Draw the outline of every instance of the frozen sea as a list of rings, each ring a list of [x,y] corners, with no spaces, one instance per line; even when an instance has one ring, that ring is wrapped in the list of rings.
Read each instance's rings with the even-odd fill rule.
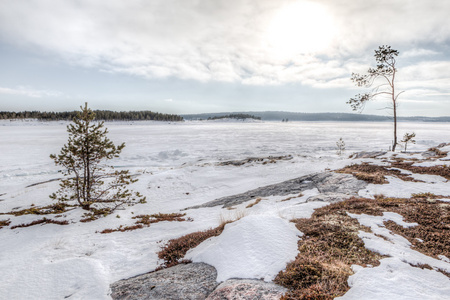
[[[126,147],[120,157],[112,163],[119,168],[153,170],[164,168],[177,168],[188,165],[227,160],[283,155],[292,155],[302,159],[306,162],[323,157],[336,158],[336,142],[342,137],[346,145],[346,155],[363,150],[388,150],[392,140],[392,124],[388,122],[259,122],[193,122],[174,123],[144,122],[106,122],[110,137],[116,144],[126,142]],[[58,153],[62,146],[67,141],[66,122],[39,122],[31,120],[21,121],[0,120],[0,193],[16,185],[31,184],[57,176],[57,169],[48,155]],[[411,151],[429,148],[449,139],[450,123],[399,123],[399,139],[407,132],[415,132],[417,144],[407,147]]]
[[[196,121],[177,123],[144,122],[107,122],[108,136],[117,144],[125,142],[126,146],[120,157],[110,163],[119,169],[129,169],[140,180],[131,187],[147,197],[148,203],[132,206],[94,222],[80,223],[81,209],[72,210],[63,216],[71,225],[63,226],[49,224],[11,230],[7,227],[0,230],[0,299],[110,299],[109,286],[112,282],[154,270],[161,263],[156,254],[165,241],[196,231],[218,226],[223,219],[235,219],[238,214],[246,216],[228,228],[217,242],[224,249],[232,249],[229,260],[234,261],[244,253],[258,261],[252,245],[257,244],[259,248],[267,246],[274,253],[283,253],[282,257],[273,256],[272,268],[266,268],[267,257],[252,268],[243,268],[228,261],[218,259],[217,267],[221,279],[237,276],[271,280],[284,265],[296,255],[296,241],[301,234],[288,221],[293,218],[309,217],[315,208],[326,203],[306,203],[306,198],[318,191],[307,191],[304,196],[288,201],[280,201],[279,197],[270,197],[249,209],[243,204],[234,211],[213,207],[185,211],[193,222],[162,222],[140,230],[107,234],[98,234],[104,229],[135,224],[132,217],[138,214],[171,213],[192,206],[266,185],[329,169],[337,169],[354,162],[347,157],[356,151],[388,150],[392,137],[392,124],[372,122],[226,122]],[[58,153],[68,137],[66,130],[67,122],[40,122],[32,120],[18,121],[0,120],[0,213],[53,203],[47,196],[58,189],[58,182],[52,180],[62,177],[49,155]],[[408,146],[408,151],[423,151],[444,142],[450,142],[450,123],[400,123],[399,137],[415,131],[417,144]],[[220,166],[219,162],[256,157],[280,156],[291,155],[292,159],[266,164],[255,162],[237,167],[232,165]],[[411,294],[405,287],[406,299],[411,295],[428,299],[436,299],[450,291],[448,279],[435,275],[444,289],[427,298],[425,293]],[[27,215],[16,217],[2,215],[0,220],[11,218],[11,226],[36,220],[43,216]],[[354,277],[355,287],[346,299],[357,299],[368,287]],[[271,232],[272,240],[258,239],[258,232],[251,232],[251,228],[258,228],[258,224],[264,224]],[[386,195],[398,196],[402,182],[384,186]],[[390,267],[403,263],[399,260],[374,269],[382,279]],[[340,137],[345,141],[346,149],[343,156],[336,155],[336,143]],[[424,275],[415,269],[411,276],[407,269],[403,275],[420,283]],[[407,192],[429,191],[430,185],[407,186]],[[247,243],[232,233],[249,230],[248,235],[252,237]],[[444,181],[433,185],[441,191],[450,190]],[[213,251],[198,257],[216,257]],[[234,247],[236,239],[243,243],[241,248]],[[368,196],[378,191],[367,189]],[[399,284],[395,281],[392,288],[397,288]],[[383,284],[377,281],[372,286]],[[362,274],[373,274],[366,270]]]

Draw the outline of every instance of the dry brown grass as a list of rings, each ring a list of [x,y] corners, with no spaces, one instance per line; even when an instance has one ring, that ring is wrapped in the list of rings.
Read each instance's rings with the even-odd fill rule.
[[[11,229],[19,228],[28,227],[41,224],[52,224],[63,225],[67,225],[70,223],[66,220],[62,221],[60,221],[44,218],[43,219],[37,220],[30,223],[25,224],[25,223],[17,225],[11,227]]]
[[[446,157],[448,152],[441,151],[441,150],[435,147],[431,148],[429,148],[428,151],[433,151],[437,154],[433,157],[440,158]]]
[[[335,204],[331,205],[341,207],[346,211],[359,214],[363,213],[371,215],[381,215],[386,211],[398,213],[403,216],[406,222],[415,222],[419,224],[413,227],[405,228],[391,221],[385,222],[385,226],[390,230],[407,238],[413,245],[413,249],[430,256],[437,258],[438,255],[444,255],[450,258],[450,217],[450,204],[431,199],[437,195],[429,193],[415,194],[413,198],[381,198],[373,200],[371,199],[359,199],[355,198]],[[417,239],[424,240],[421,242]]]
[[[226,224],[234,222],[239,220],[246,216],[247,216],[247,211],[246,211],[242,209],[237,209],[239,210],[234,210],[231,212],[225,215],[226,214],[221,214],[219,220],[220,227],[221,226],[225,226]]]
[[[392,166],[398,168],[403,169],[419,174],[438,175],[450,180],[450,166],[445,165],[429,166],[430,167],[422,166],[415,166],[411,165],[414,163],[406,162],[394,162],[393,161]]]
[[[159,268],[165,268],[177,265],[182,262],[180,261],[185,255],[189,249],[194,248],[207,239],[211,237],[220,235],[223,231],[226,223],[217,227],[208,230],[191,233],[176,239],[169,240],[168,242],[162,249],[158,254],[159,258],[164,260],[164,264]]]
[[[63,213],[65,212],[67,207],[71,207],[70,206],[64,203],[58,203],[54,204],[42,207],[35,207],[33,204],[30,208],[17,211],[13,211],[5,213],[0,213],[0,215],[10,215],[19,216],[31,214],[37,215],[58,214]]]
[[[138,229],[144,228],[144,226],[140,224],[135,224],[137,225],[125,226],[121,225],[117,228],[115,229],[111,229],[109,228],[102,231],[99,233],[103,234],[115,232],[123,232],[130,231]]]
[[[299,253],[295,260],[287,265],[286,270],[279,273],[276,278],[275,282],[288,288],[289,292],[281,299],[332,299],[345,293],[349,288],[347,284],[348,277],[352,274],[351,265],[355,264],[364,265],[378,265],[381,256],[366,249],[363,242],[357,235],[358,230],[370,230],[361,226],[357,221],[348,216],[343,208],[330,205],[316,210],[310,219],[301,219],[295,220],[297,228],[305,234],[299,242]]]
[[[335,172],[352,174],[357,178],[373,184],[383,184],[388,183],[385,177],[387,175],[396,177],[406,181],[423,182],[408,175],[402,174],[399,169],[407,170],[417,174],[438,175],[450,180],[450,166],[444,165],[440,165],[427,167],[423,166],[413,166],[413,162],[407,162],[398,159],[391,163],[390,167],[371,165],[367,163],[357,164],[353,164],[336,171]],[[396,168],[398,169],[391,169]]]
[[[140,219],[135,223],[137,224],[141,224],[148,225],[164,221],[168,221],[172,222],[175,221],[179,222],[186,221],[191,221],[191,219],[189,218],[183,218],[186,214],[175,213],[167,214],[157,213],[159,214],[145,215],[139,215],[132,218],[133,219]]]
[[[336,171],[336,172],[341,173],[353,174],[357,178],[365,181],[371,183],[379,184],[383,184],[388,183],[384,176],[386,173],[386,168],[382,166],[370,165],[366,163],[360,164],[353,164]]]
[[[262,200],[261,198],[257,198],[255,201],[247,205],[246,208],[250,208],[257,204]]]
[[[415,194],[413,198],[387,198],[380,194],[376,199],[354,198],[317,209],[310,219],[301,219],[295,220],[297,228],[305,234],[299,242],[299,253],[296,260],[287,265],[286,270],[279,273],[274,281],[290,289],[282,299],[331,299],[343,295],[349,288],[347,284],[348,276],[352,274],[351,265],[356,264],[365,266],[370,264],[376,266],[381,256],[366,249],[363,242],[357,235],[358,230],[370,231],[370,229],[362,226],[354,219],[348,216],[347,212],[359,214],[381,215],[386,211],[396,212],[403,216],[406,222],[418,222],[417,226],[405,228],[391,221],[385,222],[386,228],[407,238],[413,245],[413,249],[436,258],[440,255],[450,256],[450,204],[432,199],[440,197],[430,193]],[[449,273],[439,270],[445,275],[450,277]]]
[[[400,170],[390,169],[384,166],[373,165],[366,163],[360,164],[353,164],[336,171],[337,172],[342,173],[353,174],[357,178],[364,181],[375,184],[385,184],[389,182],[385,179],[385,175],[397,177],[405,181],[419,181],[407,175],[402,174]]]
[[[148,227],[152,224],[164,221],[171,221],[169,222],[175,221],[179,222],[186,221],[193,221],[189,218],[182,218],[187,214],[183,214],[175,213],[167,214],[157,213],[159,214],[145,215],[139,215],[131,218],[136,220],[135,225],[127,226],[120,225],[118,228],[114,229],[107,228],[99,233],[103,234],[115,232],[121,232],[130,231],[143,228]]]
[[[4,227],[9,226],[10,222],[11,223],[10,219],[6,219],[8,220],[0,220],[0,229]]]
[[[293,199],[302,197],[304,196],[303,193],[301,193],[296,196],[289,197],[284,199],[280,200],[280,202],[288,201]]]
[[[95,209],[97,208],[91,208],[89,212],[83,214],[84,218],[79,221],[82,222],[90,222],[98,219],[101,217],[105,217],[112,213],[112,210],[109,208]]]

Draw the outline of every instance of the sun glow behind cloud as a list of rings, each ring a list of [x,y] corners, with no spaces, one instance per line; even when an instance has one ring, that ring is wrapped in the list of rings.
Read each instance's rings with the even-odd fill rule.
[[[284,57],[291,57],[297,54],[313,53],[322,52],[331,44],[336,32],[336,28],[332,17],[323,5],[317,3],[301,1],[288,4],[281,8],[270,23],[267,33],[269,44],[272,50],[276,55]]]

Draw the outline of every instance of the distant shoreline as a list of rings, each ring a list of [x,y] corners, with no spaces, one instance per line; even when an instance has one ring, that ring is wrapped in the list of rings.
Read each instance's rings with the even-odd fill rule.
[[[391,122],[392,118],[387,116],[371,115],[367,114],[345,113],[303,113],[293,112],[271,111],[259,112],[252,111],[248,112],[236,112],[232,113],[228,112],[214,113],[190,114],[181,114],[184,120],[206,120],[209,118],[219,117],[231,114],[244,114],[253,115],[261,118],[262,121],[281,121],[285,120],[285,122],[294,121],[313,121],[354,122]],[[411,117],[398,117],[396,121],[405,122],[450,122],[450,116],[435,117],[413,116]]]

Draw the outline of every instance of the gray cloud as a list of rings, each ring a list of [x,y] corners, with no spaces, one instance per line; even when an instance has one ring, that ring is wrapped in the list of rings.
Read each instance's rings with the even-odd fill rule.
[[[235,82],[251,85],[276,85],[297,82],[317,88],[338,87],[350,88],[351,83],[348,79],[350,73],[367,67],[367,63],[371,63],[373,50],[378,44],[389,44],[404,50],[404,57],[421,59],[434,56],[439,51],[426,46],[438,47],[450,40],[450,28],[448,20],[450,1],[386,1],[322,0],[312,1],[328,12],[327,18],[332,20],[335,33],[328,46],[308,53],[299,41],[292,49],[278,49],[276,45],[272,45],[268,33],[272,21],[283,7],[294,4],[293,0],[244,0],[156,0],[152,1],[134,0],[127,1],[111,0],[102,2],[86,0],[68,1],[33,0],[14,1],[0,0],[0,36],[3,40],[26,47],[36,47],[49,52],[72,64],[114,73],[124,73],[146,78],[164,78],[171,77],[201,81]],[[439,78],[449,78],[445,69],[448,64],[432,67],[418,63],[407,68],[404,73],[417,74],[417,68],[424,68],[430,72],[432,79],[428,79],[428,85],[438,84],[440,88],[449,88],[439,82]],[[311,20],[311,24],[285,33],[284,39],[294,41],[327,20]],[[422,79],[406,78],[405,82],[412,84]]]
[[[0,94],[14,95],[18,95],[25,96],[33,98],[52,97],[57,97],[63,95],[61,93],[57,91],[43,90],[34,89],[29,87],[20,86],[18,87],[12,88],[4,87],[0,87]]]

